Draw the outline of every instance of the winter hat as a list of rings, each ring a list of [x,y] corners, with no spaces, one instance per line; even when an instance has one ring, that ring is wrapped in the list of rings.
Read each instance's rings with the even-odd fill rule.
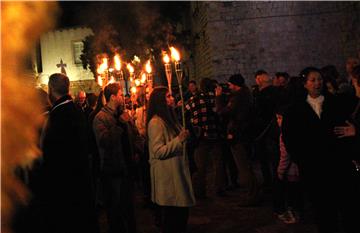
[[[234,85],[241,87],[244,85],[245,81],[242,75],[240,74],[235,74],[231,76],[230,77],[228,81],[228,82],[233,84]]]

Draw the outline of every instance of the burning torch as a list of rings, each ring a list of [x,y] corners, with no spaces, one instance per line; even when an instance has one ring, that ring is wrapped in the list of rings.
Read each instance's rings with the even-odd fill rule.
[[[169,56],[165,53],[164,52],[163,62],[164,60],[165,72],[168,84],[169,93],[172,94],[171,84],[172,80],[172,72],[171,67],[170,60]]]

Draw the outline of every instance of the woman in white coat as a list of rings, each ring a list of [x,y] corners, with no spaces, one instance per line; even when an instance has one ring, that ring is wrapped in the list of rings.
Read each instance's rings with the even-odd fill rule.
[[[195,204],[187,156],[185,158],[182,153],[184,144],[189,135],[188,131],[182,128],[177,119],[174,110],[174,99],[171,95],[166,87],[158,87],[153,90],[150,97],[147,116],[147,132],[149,143],[151,187],[152,201],[159,206],[160,216],[160,225],[162,233],[176,233],[185,232],[189,213],[189,208]]]

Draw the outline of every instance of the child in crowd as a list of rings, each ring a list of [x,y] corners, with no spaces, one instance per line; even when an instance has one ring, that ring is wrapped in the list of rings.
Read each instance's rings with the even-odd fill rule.
[[[275,179],[274,194],[274,210],[278,218],[283,222],[287,224],[291,224],[299,222],[300,218],[300,214],[303,210],[303,206],[302,191],[300,183],[299,172],[297,164],[291,160],[291,156],[287,152],[282,138],[282,134],[280,134],[279,143],[280,156],[279,161],[277,168],[277,176]],[[279,126],[281,130],[282,119],[282,115],[276,114],[278,126]]]

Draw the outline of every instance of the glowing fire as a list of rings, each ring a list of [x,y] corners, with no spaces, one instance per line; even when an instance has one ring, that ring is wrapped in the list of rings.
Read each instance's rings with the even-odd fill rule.
[[[141,85],[141,81],[139,79],[135,79],[135,84],[136,86],[140,86]]]
[[[168,55],[166,53],[163,58],[164,63],[166,63],[166,64],[170,62],[170,59]]]
[[[134,85],[133,88],[132,86],[130,90],[132,94],[136,94],[137,90],[137,89]]]
[[[129,63],[127,65],[127,69],[128,69],[130,73],[134,73],[134,69],[132,65]]]
[[[173,47],[170,47],[171,52],[171,56],[173,60],[178,61],[180,60],[180,55],[178,51]]]
[[[143,73],[141,77],[141,83],[144,84],[146,82],[147,78],[145,73]]]
[[[134,55],[134,57],[133,61],[137,63],[140,63],[140,58],[138,56]]]
[[[102,62],[98,68],[97,71],[98,74],[101,74],[105,72],[108,68],[108,59],[106,58],[102,58]]]
[[[97,76],[99,77],[97,79],[98,85],[102,87],[103,85],[103,81],[101,76]]]
[[[117,53],[114,57],[114,61],[115,69],[119,71],[121,68],[121,62],[120,57]]]
[[[112,76],[111,75],[109,82],[108,81],[109,85],[111,83],[115,83],[116,81],[114,77]]]
[[[152,71],[152,67],[151,66],[150,61],[149,59],[145,66],[145,68],[146,72],[150,74]]]

